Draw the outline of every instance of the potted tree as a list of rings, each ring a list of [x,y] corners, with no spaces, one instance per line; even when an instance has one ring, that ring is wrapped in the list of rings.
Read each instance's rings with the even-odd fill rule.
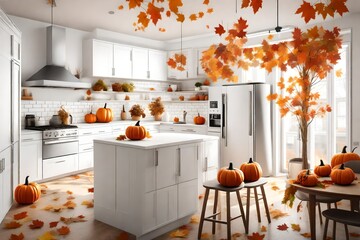
[[[146,114],[144,113],[144,109],[138,104],[134,104],[129,111],[132,119],[133,120],[137,121],[140,120],[141,116],[143,118],[145,118]]]
[[[163,114],[165,110],[163,102],[161,101],[161,97],[157,97],[153,102],[149,103],[148,108],[149,106],[150,113],[153,117],[154,116],[155,121],[161,121],[162,117],[162,113]]]

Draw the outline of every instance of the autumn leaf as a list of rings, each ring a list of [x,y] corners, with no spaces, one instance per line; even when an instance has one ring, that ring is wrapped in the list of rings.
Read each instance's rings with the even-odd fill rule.
[[[73,192],[69,190],[65,192],[70,195],[74,193]]]
[[[85,222],[88,220],[85,220],[83,215],[79,215],[78,217],[71,217],[67,218],[63,217],[60,217],[60,221],[61,221],[66,224],[68,225],[69,224],[77,222]]]
[[[261,240],[265,238],[265,234],[261,235],[257,232],[253,232],[252,235],[248,235],[247,238],[249,240]]]
[[[233,233],[232,235],[232,239],[235,239],[240,237],[243,235],[241,233],[237,232],[238,233]]]
[[[246,8],[250,6],[250,0],[242,0],[241,8]]]
[[[13,216],[14,220],[19,220],[24,218],[28,216],[27,212],[26,211],[16,214]]]
[[[145,12],[140,12],[137,17],[138,19],[138,21],[137,22],[143,26],[145,28],[147,28],[150,21],[150,20]]]
[[[311,238],[311,234],[307,232],[308,233],[302,233],[301,235],[306,238]]]
[[[81,177],[78,175],[72,175],[71,178],[75,180],[79,179]]]
[[[281,231],[285,231],[289,228],[288,227],[285,223],[281,225],[279,225],[278,224],[277,229]]]
[[[200,216],[194,215],[190,218],[190,223],[197,224],[198,224],[200,220],[199,217]]]
[[[213,9],[213,8],[208,8],[207,11],[207,13],[211,14],[211,12],[212,14],[214,10]]]
[[[32,208],[37,208],[37,205],[35,204],[33,204],[29,207]]]
[[[272,209],[271,211],[270,209],[270,214],[273,219],[277,219],[283,217],[288,216],[288,213],[284,212],[280,211],[282,210],[276,209]]]
[[[178,229],[171,232],[169,236],[172,238],[186,238],[189,234],[189,228],[185,226],[183,226]]]
[[[198,18],[202,18],[204,16],[204,12],[199,12],[198,14]]]
[[[24,234],[22,233],[18,234],[20,235],[12,234],[11,235],[9,239],[10,240],[23,240],[24,238]]]
[[[5,224],[4,228],[7,229],[14,229],[18,228],[22,226],[22,224],[16,221],[10,221],[12,222],[5,223]]]
[[[58,234],[61,235],[68,235],[70,233],[70,229],[66,226],[62,226],[62,227],[57,229]]]
[[[280,190],[278,186],[273,186],[270,188],[274,191],[276,191]]]
[[[166,32],[166,29],[164,28],[159,28],[158,30],[161,32]]]
[[[191,14],[189,17],[190,20],[192,21],[196,21],[197,19],[197,15],[195,14]]]
[[[252,0],[250,4],[250,5],[253,9],[253,12],[256,13],[257,13],[260,8],[262,8],[262,4],[263,0]]]
[[[89,208],[93,208],[94,206],[94,205],[93,201],[89,201],[85,200],[80,204],[82,205],[86,205],[88,209]]]
[[[204,0],[203,3],[204,5],[208,5],[209,4],[209,0]]]
[[[342,70],[343,69],[340,69],[336,70],[335,74],[337,78],[338,78],[342,77],[342,73],[343,75]]]
[[[68,208],[69,209],[74,209],[76,207],[76,203],[70,200],[68,201],[64,204],[62,205]]]
[[[37,220],[33,220],[32,222],[33,223],[28,226],[32,229],[35,229],[42,228],[44,224],[44,222],[40,220],[36,219]]]
[[[90,193],[91,191],[93,194],[94,190],[94,187],[90,188],[88,188],[88,192]]]
[[[184,22],[185,20],[185,16],[183,14],[177,13],[179,14],[175,14],[177,15],[177,19],[175,19],[179,22]]]
[[[56,239],[52,233],[50,232],[45,232],[44,234],[37,238],[37,240],[56,240]]]
[[[301,229],[299,224],[291,224],[291,227],[293,230],[294,231],[300,232]]]
[[[123,10],[124,8],[124,6],[123,5],[119,5],[118,8],[118,10]]]
[[[220,36],[226,32],[224,28],[220,23],[218,27],[215,27],[215,33],[219,35]]]
[[[263,225],[261,227],[261,232],[267,232],[267,227]]]
[[[49,225],[50,229],[51,228],[57,227],[57,226],[59,222],[60,221],[53,221],[55,222],[50,222]]]
[[[210,239],[210,234],[208,233],[202,233],[200,239]]]
[[[349,11],[345,4],[346,0],[331,0],[328,6],[329,9],[333,9],[337,12],[338,12],[341,17],[343,14],[344,13],[349,12]]]
[[[303,4],[299,7],[295,13],[296,14],[301,14],[302,18],[304,18],[304,19],[307,24],[311,19],[315,19],[315,15],[316,13],[315,9],[310,3],[303,0]]]

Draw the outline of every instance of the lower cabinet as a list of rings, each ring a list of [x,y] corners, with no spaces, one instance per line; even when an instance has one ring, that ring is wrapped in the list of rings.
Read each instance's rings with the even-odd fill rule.
[[[71,172],[77,171],[78,169],[78,154],[73,154],[75,155],[70,155],[66,156],[58,157],[46,160],[47,159],[43,160],[43,178],[48,178],[53,177]]]
[[[0,193],[1,191],[0,198],[0,220],[2,220],[3,219],[10,208],[12,204],[13,197],[12,190],[12,180],[11,168],[12,170],[11,163],[11,146],[0,152]]]
[[[29,181],[37,181],[43,179],[42,172],[42,145],[41,134],[36,134],[33,136],[28,136],[24,139],[22,139],[20,165],[20,182],[23,182],[28,175],[29,177]]]

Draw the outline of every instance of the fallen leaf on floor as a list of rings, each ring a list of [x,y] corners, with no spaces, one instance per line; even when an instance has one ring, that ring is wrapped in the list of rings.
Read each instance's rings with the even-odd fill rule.
[[[23,240],[24,238],[24,237],[23,233],[18,234],[20,235],[12,234],[11,235],[9,240]]]
[[[199,223],[199,216],[197,215],[193,215],[190,220],[190,223],[195,224]]]
[[[248,236],[247,235],[248,240],[261,240],[265,238],[265,234],[261,235],[257,232],[253,232],[252,235]]]
[[[94,190],[94,187],[90,188],[88,188],[88,192],[92,192],[93,194]]]
[[[302,236],[307,238],[311,238],[311,234],[307,232],[308,233],[303,233],[301,234]]]
[[[288,216],[288,213],[284,212],[280,211],[282,210],[276,209],[272,209],[271,211],[270,209],[270,214],[273,219],[277,219],[283,217]]]
[[[48,192],[46,190],[42,189],[41,190],[41,194],[46,194]]]
[[[65,209],[61,206],[57,207],[55,207],[51,210],[56,213],[63,211],[61,210],[63,209]]]
[[[60,217],[60,221],[61,221],[68,225],[69,224],[77,222],[84,222],[88,221],[84,219],[84,216],[80,215],[77,217],[69,217],[71,218]]]
[[[34,204],[29,207],[31,208],[37,208],[37,206],[38,205]]]
[[[74,193],[73,192],[69,190],[67,190],[66,193],[70,195]]]
[[[56,240],[56,239],[52,233],[50,232],[45,232],[44,234],[37,238],[37,240]]]
[[[267,232],[267,227],[263,225],[262,224],[261,231],[262,232]]]
[[[237,233],[232,234],[232,239],[234,239],[238,238],[242,236],[242,234],[237,232]]]
[[[68,197],[67,196],[67,200],[71,200],[75,199],[75,197],[71,195]]]
[[[75,180],[80,178],[80,176],[78,175],[72,175],[71,178],[75,179]]]
[[[47,205],[47,206],[43,208],[43,210],[48,211],[52,210],[54,207],[51,205]]]
[[[58,201],[59,199],[59,197],[56,197],[51,200],[55,201]]]
[[[302,205],[302,201],[300,201],[297,207],[297,212],[300,212],[302,210],[303,206]]]
[[[285,224],[279,225],[278,224],[277,229],[281,231],[286,231],[288,228],[287,224],[283,223]]]
[[[127,232],[121,232],[117,238],[117,240],[128,240],[129,238],[129,236]]]
[[[299,233],[301,229],[299,224],[291,224],[291,229],[292,227],[293,231],[298,231]]]
[[[22,226],[23,225],[16,221],[12,221],[8,223],[5,223],[5,224],[4,228],[7,229],[14,229],[18,228]]]
[[[360,237],[360,234],[358,233],[352,232],[348,234],[351,236],[354,237]]]
[[[45,184],[40,184],[40,187],[43,188],[47,188],[49,187]]]
[[[68,201],[64,204],[62,205],[68,208],[69,209],[74,209],[76,207],[76,203],[70,200]]]
[[[280,190],[281,189],[277,186],[273,186],[270,188],[274,191]]]
[[[50,229],[51,228],[57,227],[57,226],[59,222],[60,221],[53,221],[55,222],[50,222],[49,225]]]
[[[94,206],[94,205],[93,201],[89,201],[85,200],[80,204],[82,205],[86,205],[88,209],[89,208],[93,208]]]
[[[44,224],[44,222],[40,220],[36,219],[37,220],[33,220],[32,222],[33,223],[28,226],[32,229],[35,229],[42,228]]]
[[[66,226],[62,226],[62,227],[57,229],[58,234],[61,235],[68,235],[70,233],[70,229]]]
[[[177,230],[171,232],[170,235],[171,238],[186,238],[188,236],[189,232],[190,231],[186,229],[184,230],[177,229]]]
[[[28,216],[27,212],[26,211],[16,214],[13,216],[14,220],[19,220],[24,218]]]
[[[199,194],[198,199],[203,199],[204,198],[204,194]]]
[[[210,239],[210,235],[207,233],[202,233],[200,239]]]

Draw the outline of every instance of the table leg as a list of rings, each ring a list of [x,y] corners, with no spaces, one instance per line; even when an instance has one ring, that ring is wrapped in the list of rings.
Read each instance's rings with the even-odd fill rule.
[[[352,199],[350,200],[351,206],[351,210],[354,211],[359,211],[359,200],[357,199]]]
[[[311,238],[312,240],[316,240],[316,225],[315,227],[316,221],[315,217],[316,211],[316,196],[313,194],[309,194],[309,214],[310,228]]]

